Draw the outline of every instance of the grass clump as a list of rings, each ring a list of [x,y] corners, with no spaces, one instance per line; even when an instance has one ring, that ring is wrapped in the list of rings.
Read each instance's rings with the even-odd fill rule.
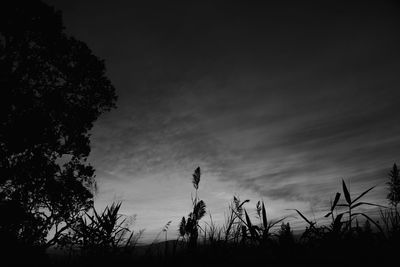
[[[201,172],[198,166],[193,173],[193,178],[192,182],[195,189],[195,196],[192,195],[192,211],[188,214],[187,218],[183,217],[180,223],[179,228],[179,234],[184,240],[188,240],[189,247],[193,249],[196,248],[198,239],[199,231],[200,227],[199,222],[204,216],[206,213],[206,205],[204,201],[199,199],[198,195],[198,191],[200,180]]]
[[[200,167],[196,168],[192,176],[193,191],[191,197],[191,210],[187,216],[181,219],[178,229],[178,239],[168,240],[168,234],[172,221],[166,223],[152,244],[144,247],[136,246],[143,231],[135,232],[130,229],[131,220],[120,213],[121,203],[114,203],[100,212],[93,208],[78,217],[67,233],[62,236],[60,245],[75,253],[71,260],[60,262],[66,266],[98,266],[103,264],[124,266],[133,265],[137,266],[164,265],[184,266],[223,265],[236,266],[253,265],[263,262],[273,266],[310,264],[329,265],[348,265],[385,264],[390,262],[389,256],[395,255],[399,238],[399,217],[397,195],[398,172],[396,164],[389,174],[389,193],[387,197],[389,207],[384,206],[364,200],[375,187],[369,188],[354,197],[345,181],[341,180],[342,192],[336,192],[324,216],[328,223],[322,224],[307,217],[305,213],[297,209],[290,209],[305,222],[306,226],[302,233],[294,232],[291,227],[289,217],[271,219],[267,212],[267,208],[263,199],[256,202],[253,212],[249,207],[250,199],[241,200],[238,196],[234,196],[228,206],[224,222],[221,226],[215,225],[211,213],[208,214],[210,219],[202,228],[200,224],[206,214],[206,204],[198,195],[201,173]],[[367,215],[360,207],[380,208],[380,217]],[[159,242],[158,237],[163,234],[165,241]]]

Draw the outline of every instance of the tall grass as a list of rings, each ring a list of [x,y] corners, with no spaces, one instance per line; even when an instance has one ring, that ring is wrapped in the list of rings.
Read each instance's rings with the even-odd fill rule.
[[[106,206],[104,210],[100,213],[93,207],[91,212],[86,212],[83,216],[79,217],[71,227],[70,231],[64,236],[64,240],[68,241],[67,244],[70,244],[70,249],[74,249],[78,248],[81,254],[85,256],[96,255],[101,255],[120,254],[134,249],[143,232],[143,230],[135,232],[129,228],[135,218],[125,216],[119,213],[122,202],[118,203],[113,203],[109,206]]]
[[[297,209],[290,209],[305,222],[306,226],[300,237],[295,237],[289,223],[289,216],[272,220],[267,212],[267,207],[263,200],[258,201],[253,208],[249,207],[250,199],[241,200],[238,196],[234,196],[228,206],[224,223],[220,226],[214,222],[210,212],[209,219],[201,228],[200,223],[206,213],[206,206],[204,201],[200,199],[198,192],[201,175],[200,166],[192,174],[192,183],[195,191],[191,194],[191,210],[187,216],[181,219],[178,229],[178,238],[172,242],[168,242],[168,232],[172,222],[168,221],[161,230],[152,244],[147,247],[146,260],[152,259],[178,264],[190,261],[194,265],[193,258],[199,263],[220,259],[225,263],[246,265],[256,259],[263,259],[267,258],[269,263],[318,261],[343,263],[346,258],[356,259],[356,255],[364,252],[366,259],[373,259],[374,252],[394,254],[394,246],[400,239],[400,216],[397,210],[396,194],[387,195],[391,207],[387,207],[364,200],[375,187],[371,187],[354,196],[345,181],[341,180],[342,192],[336,192],[327,209],[324,218],[331,221],[327,224],[321,224],[315,220],[311,220],[301,211]],[[83,254],[90,255],[108,254],[119,255],[125,251],[132,252],[142,232],[135,232],[127,227],[127,218],[118,213],[122,203],[114,203],[99,213],[94,209],[78,219],[72,228],[71,237],[71,243],[78,245]],[[380,208],[380,222],[359,209],[365,206]],[[395,190],[397,181],[396,168],[389,174],[391,190]],[[157,245],[161,234],[165,242],[162,246]],[[333,252],[340,251],[339,255]]]
[[[199,233],[199,229],[202,230],[198,222],[203,218],[206,213],[206,205],[204,201],[199,199],[198,195],[198,191],[200,180],[201,174],[200,167],[195,169],[195,170],[192,176],[193,178],[192,182],[195,189],[195,196],[192,195],[192,211],[188,214],[187,218],[183,217],[180,223],[179,228],[179,232],[180,236],[184,239],[188,239],[190,248],[194,248],[197,246],[197,242]]]
[[[342,186],[343,194],[345,198],[345,202],[339,203],[342,193],[337,192],[328,212],[324,217],[326,218],[330,217],[331,221],[330,225],[317,227],[316,222],[309,219],[302,213],[298,210],[294,209],[297,213],[308,225],[302,236],[303,239],[322,239],[320,238],[335,240],[345,237],[351,237],[359,228],[359,226],[353,227],[353,221],[358,221],[358,217],[364,217],[367,221],[371,223],[383,234],[383,229],[378,223],[365,213],[361,212],[355,212],[355,209],[361,206],[372,206],[384,208],[384,206],[368,202],[359,201],[360,199],[373,189],[375,188],[375,186],[366,190],[353,199],[344,180],[342,180]],[[344,207],[346,211],[337,210],[339,207]],[[342,219],[347,215],[347,221]]]

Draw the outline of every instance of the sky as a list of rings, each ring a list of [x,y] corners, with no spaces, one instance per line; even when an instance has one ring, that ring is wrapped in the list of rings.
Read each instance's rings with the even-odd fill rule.
[[[105,60],[107,75],[115,86],[118,98],[116,109],[101,116],[92,129],[90,162],[95,167],[98,190],[95,201],[99,209],[114,201],[123,201],[122,212],[128,215],[137,214],[134,229],[145,229],[143,241],[151,241],[168,221],[172,221],[169,236],[174,236],[180,219],[190,212],[193,189],[191,180],[194,169],[199,165],[202,171],[199,192],[215,222],[222,224],[232,195],[251,200],[246,206],[253,216],[256,202],[263,199],[270,217],[292,216],[287,220],[294,226],[301,226],[301,221],[291,209],[299,209],[312,218],[318,219],[336,193],[341,190],[341,179],[345,179],[354,195],[373,186],[378,186],[365,197],[367,201],[385,204],[387,175],[394,162],[399,163],[400,136],[399,111],[400,90],[399,7],[392,2],[384,1],[351,3],[347,1],[316,1],[312,2],[278,1],[253,2],[247,1],[162,1],[110,1],[46,0],[62,12],[67,33],[87,43],[95,55]]]

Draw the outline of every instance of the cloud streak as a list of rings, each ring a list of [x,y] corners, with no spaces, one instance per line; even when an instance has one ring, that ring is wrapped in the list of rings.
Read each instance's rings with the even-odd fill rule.
[[[100,202],[104,203],[118,197],[125,199],[127,211],[138,213],[138,219],[153,230],[164,223],[159,220],[185,214],[185,201],[190,204],[190,176],[195,167],[202,166],[204,176],[201,187],[202,197],[221,219],[229,196],[238,193],[254,200],[261,197],[269,201],[273,215],[279,216],[278,208],[307,208],[309,204],[320,208],[328,203],[329,197],[340,189],[340,178],[350,179],[355,192],[377,184],[378,188],[371,196],[377,201],[383,201],[386,172],[394,162],[399,162],[400,134],[399,114],[400,54],[397,48],[399,19],[390,5],[352,5],[331,7],[310,5],[271,5],[267,6],[208,4],[161,5],[153,8],[144,4],[138,5],[120,4],[96,10],[90,8],[90,3],[54,1],[63,10],[68,30],[88,43],[101,56],[105,57],[111,79],[117,87],[119,96],[118,109],[101,117],[93,129],[91,161],[97,170],[97,178],[103,189],[98,197]],[[103,10],[112,10],[112,19]]]

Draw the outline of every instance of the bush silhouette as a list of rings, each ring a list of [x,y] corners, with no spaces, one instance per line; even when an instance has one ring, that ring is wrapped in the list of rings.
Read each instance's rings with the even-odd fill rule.
[[[122,254],[136,245],[137,240],[140,236],[142,232],[134,233],[129,227],[132,222],[129,222],[129,217],[123,215],[119,213],[122,202],[117,203],[113,203],[109,206],[106,206],[104,210],[99,213],[94,207],[88,212],[76,219],[75,223],[70,227],[70,231],[62,236],[66,246],[71,246],[71,249],[80,249],[80,256],[89,257],[87,256],[106,257],[112,255]]]

